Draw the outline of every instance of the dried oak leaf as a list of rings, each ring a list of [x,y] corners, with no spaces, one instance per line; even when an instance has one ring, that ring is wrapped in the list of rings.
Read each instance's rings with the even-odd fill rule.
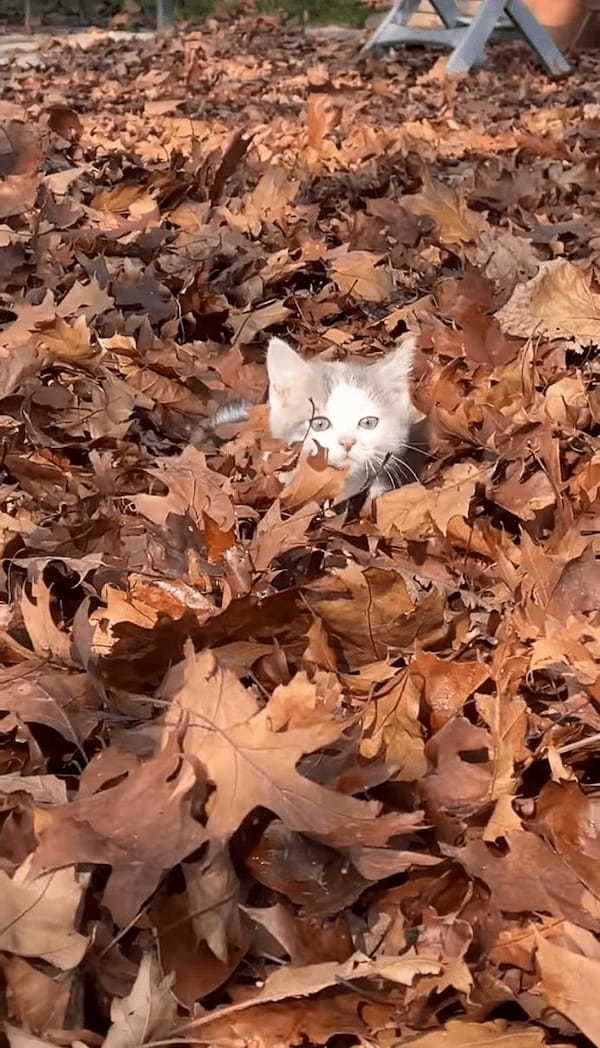
[[[394,286],[393,274],[384,267],[378,265],[384,256],[374,254],[368,251],[356,250],[334,254],[330,253],[330,266],[333,280],[341,292],[353,298],[376,302],[382,302],[389,298]]]
[[[119,362],[121,372],[125,375],[127,383],[135,391],[151,401],[161,404],[183,413],[198,415],[203,414],[205,409],[205,400],[194,393],[181,383],[167,377],[152,369],[145,367],[141,367],[121,357]]]
[[[405,672],[392,682],[391,686],[368,702],[363,719],[363,736],[360,746],[360,753],[369,760],[378,756],[393,769],[392,778],[396,781],[416,781],[424,775],[427,768],[422,734],[419,717],[420,693],[413,678]]]
[[[259,927],[268,933],[266,940],[274,939],[289,957],[292,964],[301,965],[332,961],[344,962],[354,951],[344,915],[324,924],[322,919],[296,912],[288,905],[278,902],[273,905],[265,907],[244,906],[243,911]],[[258,937],[259,943],[261,939],[260,933]]]
[[[445,811],[458,816],[465,816],[473,813],[489,803],[493,781],[493,769],[489,761],[473,761],[469,759],[471,754],[487,751],[490,741],[489,734],[483,729],[470,723],[465,717],[456,716],[441,727],[429,740],[426,747],[426,754],[434,768],[420,781],[420,792],[427,798],[430,812]]]
[[[128,590],[124,591],[106,584],[102,591],[102,604],[88,617],[93,629],[90,648],[95,654],[109,656],[130,628],[148,631],[154,630],[167,619],[182,623],[182,632],[186,629],[191,614],[202,624],[218,613],[218,608],[198,589],[179,579],[152,579],[131,574],[128,579]],[[124,656],[125,648],[120,652]]]
[[[347,472],[327,465],[325,452],[321,448],[316,455],[306,457],[301,460],[284,489],[280,497],[281,503],[291,510],[314,500],[321,503],[325,501],[338,499],[341,495]]]
[[[572,1021],[593,1044],[600,1045],[600,960],[596,957],[588,957],[550,942],[538,935],[536,959],[540,977],[537,987],[550,1007],[555,1009]]]
[[[321,920],[334,917],[356,902],[368,886],[368,878],[364,877],[353,864],[348,863],[346,855],[289,829],[280,820],[273,820],[266,828],[259,840],[245,859],[246,868],[258,882],[302,909],[302,913]],[[366,850],[387,853],[396,860],[397,853],[386,848]]]
[[[454,1020],[441,1029],[432,1031],[417,1037],[410,1042],[414,1048],[490,1048],[495,1045],[499,1048],[541,1048],[546,1043],[544,1030],[529,1024],[510,1024],[503,1020],[496,1020],[488,1022],[473,1022]]]
[[[310,608],[320,616],[329,633],[338,637],[342,648],[353,668],[385,657],[389,649],[400,649],[414,642],[417,637],[423,638],[438,627],[445,603],[442,591],[433,589],[416,605],[401,573],[374,568],[365,571],[352,561],[345,568],[332,571],[328,577],[306,587],[306,598]]]
[[[206,831],[192,816],[193,795],[197,784],[196,770],[181,752],[176,739],[170,735],[162,752],[129,773],[123,781],[94,795],[36,815],[36,827],[39,843],[32,860],[32,871],[50,871],[71,862],[86,862],[113,866],[105,891],[103,901],[119,925],[126,925],[157,886],[163,875],[206,840]]]
[[[260,235],[262,222],[272,222],[285,223],[288,210],[298,193],[300,183],[290,179],[284,168],[270,167],[265,172],[254,189],[244,200],[242,215],[233,216],[234,226],[244,232],[249,232],[256,237]]]
[[[19,793],[26,794],[37,806],[62,804],[67,802],[67,794],[65,782],[54,775],[49,774],[33,775],[21,775],[17,773],[0,774],[0,795]]]
[[[205,1036],[212,1038],[210,1031],[212,1023],[218,1023],[221,1019],[258,1004],[283,1000],[289,997],[311,996],[339,982],[367,978],[377,978],[405,986],[410,985],[417,976],[439,972],[441,966],[437,962],[410,956],[385,956],[370,959],[361,954],[355,954],[346,961],[340,964],[334,961],[304,966],[284,965],[269,974],[262,989],[255,995],[244,1000],[223,1007],[192,1021],[180,1030],[185,1033],[209,1026]]]
[[[86,952],[89,939],[75,930],[77,915],[89,877],[76,874],[73,867],[62,863],[63,868],[40,876],[34,875],[30,856],[11,879],[4,870],[0,870],[0,951],[24,957],[37,957],[64,971],[76,967]]]
[[[424,699],[431,712],[431,728],[436,731],[463,709],[465,702],[489,676],[489,669],[479,661],[459,661],[441,658],[429,652],[418,651],[410,663],[410,676],[422,686]]]
[[[453,247],[460,247],[475,240],[488,229],[488,223],[480,214],[469,209],[461,192],[434,180],[425,170],[423,176],[423,186],[420,193],[402,197],[400,204],[414,214],[428,217],[434,220],[441,243]]]
[[[306,532],[311,521],[319,511],[317,502],[311,502],[297,510],[293,515],[283,520],[281,516],[280,502],[276,500],[259,523],[248,550],[255,572],[266,571],[273,559],[291,549],[307,546]]]
[[[539,271],[533,279],[517,287],[509,300],[496,315],[503,329],[511,334],[527,338],[535,336],[545,336],[551,339],[565,338],[574,339],[579,346],[596,341],[600,322],[600,294],[591,290],[589,278],[581,267],[565,259],[557,259],[540,263]]]
[[[482,841],[473,841],[463,848],[445,848],[469,873],[483,881],[491,891],[493,905],[507,913],[540,912],[548,913],[560,918],[566,917],[574,923],[595,931],[600,930],[600,901],[581,882],[565,861],[532,832],[515,832],[506,837],[509,850],[504,856],[497,855]]]
[[[33,600],[29,599],[24,589],[21,598],[21,610],[24,624],[35,652],[38,656],[52,657],[68,665],[72,664],[71,653],[71,641],[69,635],[58,627],[54,621],[51,608],[51,594],[43,579],[42,574],[38,571],[31,581],[31,591]]]
[[[281,1003],[267,1003],[249,1008],[230,1017],[218,1019],[207,1029],[205,1037],[222,1048],[239,1048],[250,1044],[255,1048],[292,1048],[306,1044],[317,1045],[326,1044],[336,1035],[346,1034],[355,1038],[366,1037],[369,1031],[359,1014],[363,1003],[360,995],[339,994],[335,997],[313,998],[308,1009],[304,1001],[289,999]]]
[[[344,728],[327,716],[320,724],[276,732],[272,728],[268,705],[260,711],[255,697],[229,672],[218,665],[212,653],[207,651],[194,655],[188,651],[186,660],[168,674],[162,690],[173,706],[169,719],[178,708],[189,718],[183,742],[184,752],[201,761],[216,788],[207,801],[207,832],[216,838],[226,841],[249,813],[260,806],[278,815],[288,828],[313,835],[339,847],[360,843],[384,845],[391,836],[419,823],[419,815],[393,814],[380,816],[380,804],[361,801],[325,788],[301,775],[295,767],[302,756],[335,742]]]
[[[576,782],[555,783],[550,781],[541,791],[536,810],[537,822],[558,853],[590,891],[600,898],[600,844],[596,829],[600,821],[600,800],[599,796],[585,794]]]
[[[101,717],[101,702],[89,677],[84,673],[69,672],[52,667],[45,661],[32,660],[25,663],[0,669],[0,711],[6,711],[9,715],[0,721],[1,731],[7,732],[20,722],[42,724],[52,729],[80,749],[84,741],[97,725]]]
[[[271,723],[275,732],[284,727],[306,727],[313,723],[319,723],[326,715],[333,716],[341,709],[343,690],[335,674],[318,671],[310,680],[303,670],[298,673],[286,684],[280,684],[274,690],[269,702],[269,711]]]
[[[0,219],[5,219],[14,215],[22,215],[34,206],[40,179],[39,168],[42,155],[37,135],[30,127],[18,120],[12,120],[2,126],[2,143],[0,147]]]
[[[36,968],[20,957],[13,955],[6,956],[0,961],[0,965],[6,981],[10,1018],[16,1018],[26,1028],[38,1033],[63,1028],[73,986],[73,974],[65,975],[60,980]]]
[[[376,500],[376,512],[378,529],[384,535],[398,533],[404,537],[417,540],[426,538],[434,534],[432,525],[444,535],[448,534],[450,523],[456,517],[467,518],[477,482],[486,479],[481,470],[471,463],[459,463],[445,471],[443,487],[429,489],[418,483],[409,484],[385,494]]]
[[[523,481],[522,476],[523,467],[522,463],[515,463],[507,471],[506,479],[494,487],[492,497],[495,502],[524,521],[534,520],[537,512],[541,510],[554,505],[556,501],[556,493],[552,483],[546,471],[538,469]]]
[[[228,980],[237,967],[248,948],[249,933],[241,944],[226,941],[226,959],[222,960],[199,935],[196,928],[197,902],[187,891],[162,898],[150,911],[150,916],[157,933],[160,959],[163,970],[174,973],[172,992],[178,1001],[191,1010],[194,1003],[214,991]],[[234,903],[238,907],[237,895]]]
[[[23,1029],[17,1027],[7,1022],[3,1023],[3,1032],[7,1038],[10,1048],[48,1048],[49,1041],[35,1036]]]
[[[133,497],[132,501],[138,511],[156,524],[164,527],[170,514],[189,515],[200,532],[204,527],[205,516],[210,517],[225,533],[234,526],[234,509],[227,491],[229,484],[227,478],[207,468],[204,455],[192,446],[188,446],[178,457],[158,459],[158,467],[147,470],[169,488],[168,496],[141,494]]]
[[[95,275],[87,285],[82,285],[79,281],[75,282],[57,307],[57,316],[63,318],[82,313],[88,323],[95,317],[105,313],[114,306],[114,299],[104,290],[100,286]]]
[[[162,978],[156,956],[152,953],[147,953],[143,956],[133,988],[126,998],[113,1000],[111,1007],[111,1024],[103,1044],[103,1048],[135,1048],[149,1041],[167,1036],[175,1026],[177,1014],[177,1003],[171,992],[173,975]]]
[[[249,311],[239,312],[232,310],[229,315],[229,323],[234,332],[233,346],[244,345],[253,341],[257,334],[269,327],[282,324],[292,314],[291,310],[284,306],[282,302],[275,302]]]

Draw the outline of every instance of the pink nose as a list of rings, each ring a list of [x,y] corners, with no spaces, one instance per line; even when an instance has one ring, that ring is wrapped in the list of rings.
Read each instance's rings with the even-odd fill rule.
[[[339,445],[343,448],[348,452],[350,451],[356,442],[354,438],[346,437],[348,438],[340,438],[338,441]]]

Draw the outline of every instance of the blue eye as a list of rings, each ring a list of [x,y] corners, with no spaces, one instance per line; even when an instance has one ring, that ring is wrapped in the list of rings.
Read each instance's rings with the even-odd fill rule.
[[[374,416],[368,416],[359,420],[358,425],[363,428],[368,429],[375,429],[379,422],[379,418]]]
[[[318,417],[313,417],[310,421],[311,428],[317,431],[323,431],[328,429],[331,425],[330,421],[326,417],[320,416],[316,416]]]

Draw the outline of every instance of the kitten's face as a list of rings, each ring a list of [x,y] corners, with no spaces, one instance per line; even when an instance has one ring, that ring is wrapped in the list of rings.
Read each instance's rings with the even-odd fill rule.
[[[410,402],[408,381],[412,351],[406,347],[371,365],[355,365],[304,360],[282,340],[272,339],[268,353],[270,422],[273,435],[289,443],[300,442],[307,454],[321,448],[326,449],[330,465],[348,471],[344,494],[346,498],[370,485],[379,470],[392,467],[389,457],[400,452],[407,439],[414,413]]]

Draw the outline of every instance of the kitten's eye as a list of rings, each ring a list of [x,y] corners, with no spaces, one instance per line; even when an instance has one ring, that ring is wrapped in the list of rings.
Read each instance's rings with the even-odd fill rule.
[[[328,429],[331,425],[330,420],[322,416],[318,416],[314,417],[310,420],[311,429],[318,431],[323,431]]]
[[[374,416],[368,416],[359,420],[359,426],[366,429],[375,429],[379,422],[379,418]]]

